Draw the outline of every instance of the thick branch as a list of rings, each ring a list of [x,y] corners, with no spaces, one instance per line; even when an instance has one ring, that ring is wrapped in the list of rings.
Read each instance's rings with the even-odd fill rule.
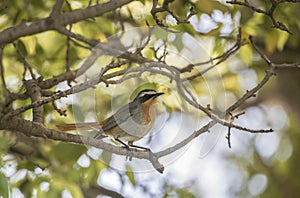
[[[5,90],[8,92],[9,92],[8,87],[7,89],[5,78],[4,67],[2,62],[3,54],[3,48],[0,48],[0,74],[2,85],[2,86],[4,89]]]
[[[15,41],[17,39],[24,36],[27,36],[47,31],[56,29],[58,27],[62,27],[66,25],[74,23],[90,18],[96,17],[108,12],[115,10],[115,9],[123,6],[134,0],[112,0],[112,1],[105,3],[93,6],[83,9],[77,10],[62,14],[56,14],[55,17],[50,17],[43,19],[30,23],[23,23],[17,26],[11,27],[6,29],[0,33],[0,44],[4,44]]]
[[[76,77],[76,71],[68,71],[66,72],[61,74],[53,77],[49,79],[42,81],[38,82],[39,86],[43,89],[48,89],[60,83],[60,82],[67,81],[71,81],[75,79]]]
[[[24,83],[28,94],[30,97],[32,102],[34,102],[42,100],[41,88],[38,86],[36,80],[32,79],[32,80],[25,81],[25,83]],[[33,112],[32,110],[33,116],[33,122],[45,123],[44,122],[44,112],[43,105],[39,105],[41,106],[37,106],[33,107]]]
[[[144,151],[136,150],[129,151],[124,148],[115,146],[93,138],[80,135],[71,134],[59,132],[58,131],[46,128],[41,124],[33,122],[19,118],[15,117],[10,119],[2,119],[0,123],[0,130],[5,130],[18,131],[27,135],[27,136],[42,137],[46,137],[53,140],[58,140],[73,143],[84,144],[105,150],[119,155],[130,156],[141,159],[146,159],[150,161],[155,169],[161,173],[162,173],[164,169],[163,165],[159,163],[158,159],[156,156],[156,154],[148,151]]]

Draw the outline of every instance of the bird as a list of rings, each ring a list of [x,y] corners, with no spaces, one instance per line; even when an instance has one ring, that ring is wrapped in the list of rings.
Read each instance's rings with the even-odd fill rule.
[[[134,100],[123,106],[118,110],[111,116],[104,120],[100,122],[75,123],[71,124],[66,124],[56,125],[57,128],[62,131],[75,130],[89,130],[94,129],[98,130],[97,134],[93,137],[96,139],[101,139],[108,136],[113,137],[116,141],[120,143],[128,150],[133,147],[140,149],[144,149],[149,150],[148,148],[132,144],[136,141],[141,139],[150,132],[155,120],[156,114],[155,109],[151,106],[157,102],[157,98],[164,93],[162,92],[158,92],[153,89],[144,89],[138,93]]]

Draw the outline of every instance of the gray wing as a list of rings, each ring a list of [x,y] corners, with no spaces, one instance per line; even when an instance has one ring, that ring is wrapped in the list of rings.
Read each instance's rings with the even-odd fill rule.
[[[125,122],[131,117],[132,117],[138,113],[139,109],[135,102],[132,102],[127,105],[124,106],[117,111],[113,116],[109,117],[102,127],[102,131],[104,132],[109,130]]]
[[[99,131],[94,137],[95,139],[99,139],[103,137],[103,133],[108,131],[119,125],[119,124],[124,122],[128,119],[129,119],[131,115],[130,110],[130,108],[128,108],[132,105],[125,105],[120,109],[113,115],[111,117],[107,118],[105,122]]]
[[[98,139],[102,137],[103,137],[103,133],[108,131],[119,125],[120,125],[124,123],[129,119],[133,117],[138,114],[140,110],[140,107],[136,102],[132,102],[128,104],[119,109],[114,115],[108,118],[102,127],[99,131],[94,137],[94,138]]]

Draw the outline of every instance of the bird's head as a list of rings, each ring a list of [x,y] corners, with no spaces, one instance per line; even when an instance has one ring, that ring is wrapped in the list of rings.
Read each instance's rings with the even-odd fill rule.
[[[154,90],[150,89],[146,89],[141,91],[140,91],[134,100],[135,101],[139,101],[140,103],[144,103],[149,101],[152,100],[156,99],[157,97],[165,93],[161,92],[158,92]]]

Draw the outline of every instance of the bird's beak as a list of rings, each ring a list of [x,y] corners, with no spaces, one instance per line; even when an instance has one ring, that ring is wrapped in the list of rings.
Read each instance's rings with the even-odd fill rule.
[[[158,92],[160,93],[153,94],[153,98],[157,98],[159,96],[164,94],[164,92]]]

